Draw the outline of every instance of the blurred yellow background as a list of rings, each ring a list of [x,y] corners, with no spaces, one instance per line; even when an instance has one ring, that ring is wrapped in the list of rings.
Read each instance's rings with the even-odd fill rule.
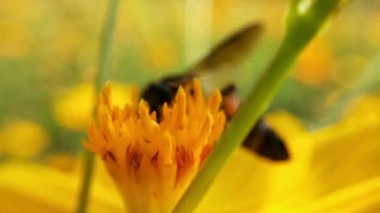
[[[44,163],[59,164],[55,156],[61,156],[64,168],[70,167],[70,158],[74,158],[81,149],[80,140],[85,137],[83,132],[90,117],[94,94],[90,86],[93,80],[97,65],[99,39],[107,2],[103,0],[83,1],[13,0],[14,1],[0,1],[0,160],[15,159],[13,158],[32,160]],[[283,17],[286,10],[286,1],[277,0],[265,1],[245,0],[193,1],[158,1],[146,0],[140,1],[122,0],[118,17],[110,70],[110,80],[119,84],[115,90],[119,99],[128,96],[128,85],[135,84],[141,87],[154,80],[166,75],[183,71],[205,55],[211,47],[233,32],[250,22],[261,22],[265,28],[265,33],[261,42],[257,49],[239,70],[236,81],[243,95],[252,85],[265,64],[270,60],[283,35]],[[271,106],[269,111],[285,110],[299,118],[308,129],[312,130],[338,121],[352,101],[363,94],[371,93],[376,95],[379,91],[378,65],[380,61],[380,3],[368,0],[354,1],[332,22],[326,25],[322,33],[304,51],[294,69],[292,76],[285,84]]]
[[[38,194],[44,196],[35,198],[39,207],[49,204],[66,209],[74,209],[75,198],[62,202],[69,196],[77,195],[79,176],[79,157],[82,150],[81,141],[86,137],[85,130],[91,116],[95,96],[92,84],[97,67],[100,33],[104,20],[107,2],[103,0],[62,1],[56,0],[0,0],[0,184],[0,198],[5,197],[0,208],[23,208],[14,204]],[[272,184],[258,202],[273,202],[279,205],[268,205],[268,211],[280,210],[289,203],[281,197],[288,192],[296,202],[307,198],[300,191],[313,197],[322,197],[329,193],[379,176],[378,164],[380,121],[380,2],[368,0],[357,0],[348,5],[331,23],[327,23],[318,37],[306,48],[293,68],[292,75],[283,86],[268,110],[267,117],[269,122],[287,142],[294,157],[287,165],[273,165],[254,156],[254,164],[258,170],[249,170],[256,178],[267,174],[268,179],[253,183],[252,187],[262,189],[260,183],[266,181]],[[283,19],[288,1],[278,0],[211,0],[185,1],[121,0],[112,52],[109,80],[113,83],[114,100],[121,103],[130,97],[132,84],[140,87],[169,74],[182,72],[206,55],[210,48],[232,33],[251,22],[261,22],[265,29],[263,37],[256,49],[242,66],[236,68],[234,79],[244,97],[275,52],[283,35]],[[112,187],[95,185],[97,204],[104,209],[121,210],[120,200],[105,196]],[[223,204],[222,196],[231,197],[225,190],[224,175],[233,175],[224,172],[218,183],[222,183],[221,197],[205,197]],[[65,193],[50,194],[49,187],[64,189]],[[378,198],[364,190],[360,195],[374,199],[379,204]],[[110,184],[100,169],[100,182]],[[376,179],[375,185],[365,185],[364,189],[375,188],[380,181]],[[49,181],[45,181],[33,174],[39,172]],[[345,195],[347,202],[360,197]],[[24,177],[33,180],[33,184],[23,181]],[[20,163],[38,163],[30,167]],[[237,179],[236,183],[246,183]],[[237,166],[230,163],[228,167]]]

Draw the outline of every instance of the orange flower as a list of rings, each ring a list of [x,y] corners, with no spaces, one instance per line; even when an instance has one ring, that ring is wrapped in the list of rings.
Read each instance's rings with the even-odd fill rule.
[[[165,104],[162,109],[163,121],[157,121],[156,112],[150,113],[148,104],[143,100],[133,99],[131,104],[126,104],[123,109],[113,105],[111,98],[111,85],[107,84],[97,106],[97,121],[91,124],[88,131],[90,143],[86,142],[84,147],[102,156],[107,168],[123,197],[127,207],[132,212],[170,212],[174,207],[197,173],[223,131],[225,124],[225,114],[219,110],[221,95],[219,91],[215,91],[207,100],[204,96],[199,80],[195,80],[184,88],[180,87],[171,105]]]

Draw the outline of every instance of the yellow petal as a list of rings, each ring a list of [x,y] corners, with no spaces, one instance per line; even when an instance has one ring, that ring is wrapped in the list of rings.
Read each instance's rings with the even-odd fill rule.
[[[216,179],[209,191],[204,198],[198,208],[198,212],[237,212],[249,209],[259,209],[262,203],[265,198],[268,187],[270,187],[267,180],[269,173],[265,171],[268,163],[254,156],[249,152],[243,149],[238,149],[234,154]]]
[[[380,194],[380,177],[376,177],[344,188],[328,194],[318,199],[311,203],[309,203],[308,208],[304,209],[305,212],[370,212],[379,212]]]
[[[0,205],[2,210],[6,209],[12,212],[39,212],[43,213],[54,212],[73,212],[76,205],[79,187],[80,174],[74,174],[64,173],[56,169],[29,163],[30,164],[15,163],[0,164]],[[104,185],[100,185],[98,181],[95,181],[91,192],[93,196],[90,197],[90,205],[89,212],[123,212],[122,207],[122,203],[117,193],[112,187]]]
[[[290,113],[285,111],[277,111],[269,114],[265,116],[265,121],[286,141],[292,141],[293,138],[298,136],[306,132],[305,128],[300,120]]]
[[[316,195],[322,195],[362,181],[380,176],[380,170],[377,168],[380,163],[380,145],[379,141],[380,137],[380,117],[379,98],[370,98],[366,97],[350,108],[351,112],[347,113],[347,118],[332,126],[320,130],[312,134],[317,143],[313,163],[315,178],[320,181],[316,187]]]
[[[198,212],[273,212],[276,208],[285,211],[285,209],[276,207],[290,206],[294,203],[298,203],[302,200],[310,200],[310,194],[308,189],[303,189],[306,177],[308,173],[312,144],[301,123],[293,116],[288,113],[280,112],[275,114],[267,120],[285,140],[290,151],[292,157],[290,161],[281,163],[275,163],[257,156],[243,149],[238,149],[217,178],[207,194],[198,208]]]

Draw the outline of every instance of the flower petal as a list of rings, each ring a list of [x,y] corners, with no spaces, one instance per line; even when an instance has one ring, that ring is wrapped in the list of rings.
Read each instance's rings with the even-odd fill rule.
[[[0,166],[0,205],[2,210],[6,209],[12,212],[39,212],[43,213],[56,212],[72,212],[75,208],[78,196],[79,182],[79,175],[74,174],[64,173],[56,169],[30,163],[26,164],[18,163],[7,163]],[[123,212],[122,203],[118,194],[114,191],[112,187],[99,185],[99,181],[95,181],[92,190],[93,196],[90,197],[89,212]]]
[[[380,145],[379,141],[380,135],[380,111],[377,103],[380,103],[379,98],[370,101],[366,98],[363,104],[363,100],[354,106],[346,119],[335,125],[321,130],[312,134],[317,143],[313,163],[315,177],[319,182],[316,186],[316,195],[323,195],[343,188],[349,185],[355,184],[370,179],[380,177],[380,171],[378,167],[380,160]]]
[[[246,212],[271,211],[280,206],[284,206],[296,202],[310,198],[306,194],[308,193],[303,184],[309,168],[309,160],[311,156],[311,150],[312,144],[307,134],[304,134],[304,130],[301,123],[290,114],[281,112],[267,118],[268,123],[284,138],[291,153],[292,157],[289,161],[281,163],[275,163],[254,155],[244,149],[238,149],[231,158],[217,178],[198,208],[198,212]],[[287,199],[282,199],[286,196]]]

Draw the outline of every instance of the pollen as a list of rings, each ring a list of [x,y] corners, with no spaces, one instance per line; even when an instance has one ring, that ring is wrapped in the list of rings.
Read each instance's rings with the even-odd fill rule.
[[[218,89],[209,96],[205,97],[199,80],[195,79],[184,87],[180,86],[172,103],[165,103],[162,108],[160,122],[156,117],[156,112],[150,112],[148,103],[137,98],[138,91],[134,93],[134,97],[122,108],[112,104],[111,95],[111,85],[107,83],[97,103],[97,113],[95,121],[90,124],[88,132],[88,141],[83,143],[87,149],[101,156],[108,170],[124,199],[128,212],[171,212],[212,151],[214,146],[224,129],[225,125],[225,115],[220,109],[222,97]]]

